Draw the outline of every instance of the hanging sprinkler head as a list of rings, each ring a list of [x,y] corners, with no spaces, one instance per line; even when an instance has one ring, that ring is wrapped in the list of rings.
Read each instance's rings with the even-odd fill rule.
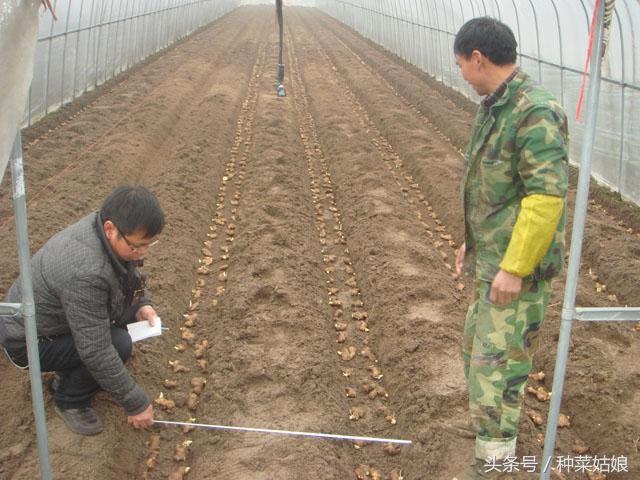
[[[278,63],[277,80],[277,84],[276,89],[277,95],[278,97],[282,97],[286,96],[286,94],[285,89],[283,84],[284,80],[284,64],[280,63],[279,65]]]
[[[285,97],[286,94],[283,83],[284,83],[284,74],[283,51],[283,23],[282,4],[282,0],[276,0],[276,15],[278,20],[279,34],[279,50],[277,72],[276,92],[278,97]]]

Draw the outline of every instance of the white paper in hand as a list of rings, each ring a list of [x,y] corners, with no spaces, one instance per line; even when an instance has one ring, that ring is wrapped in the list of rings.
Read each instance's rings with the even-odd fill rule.
[[[128,324],[127,328],[133,343],[148,338],[161,335],[162,331],[161,320],[159,317],[155,317],[154,326],[151,326],[148,321],[145,320]]]

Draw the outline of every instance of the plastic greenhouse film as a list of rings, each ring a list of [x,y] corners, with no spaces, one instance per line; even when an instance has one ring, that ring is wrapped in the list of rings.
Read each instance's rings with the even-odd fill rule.
[[[34,55],[37,38],[39,0],[0,0],[0,79],[0,146],[0,182],[2,181],[16,135],[24,116],[28,93],[33,73]]]

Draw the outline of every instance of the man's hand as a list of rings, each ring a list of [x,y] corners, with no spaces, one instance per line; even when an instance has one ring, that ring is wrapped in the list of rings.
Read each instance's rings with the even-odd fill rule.
[[[144,428],[149,427],[154,423],[153,412],[153,408],[151,403],[144,411],[136,415],[128,416],[128,423],[136,429]]]
[[[466,243],[463,242],[457,252],[455,264],[456,270],[456,272],[459,276],[462,275],[463,270],[464,266],[464,260],[466,252]]]
[[[139,321],[147,320],[150,326],[154,326],[155,320],[158,316],[154,308],[149,305],[145,305],[138,310],[136,314],[136,320]]]
[[[501,269],[495,277],[492,283],[490,294],[490,301],[495,304],[504,304],[509,303],[514,300],[520,295],[522,288],[522,278]]]

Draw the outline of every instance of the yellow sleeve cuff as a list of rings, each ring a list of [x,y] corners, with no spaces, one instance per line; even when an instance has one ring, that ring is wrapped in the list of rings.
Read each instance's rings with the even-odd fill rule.
[[[521,208],[516,221],[507,250],[500,265],[500,269],[524,278],[531,274],[547,252],[550,246],[563,211],[564,199],[556,196],[540,194],[533,194],[523,198],[521,202]]]

